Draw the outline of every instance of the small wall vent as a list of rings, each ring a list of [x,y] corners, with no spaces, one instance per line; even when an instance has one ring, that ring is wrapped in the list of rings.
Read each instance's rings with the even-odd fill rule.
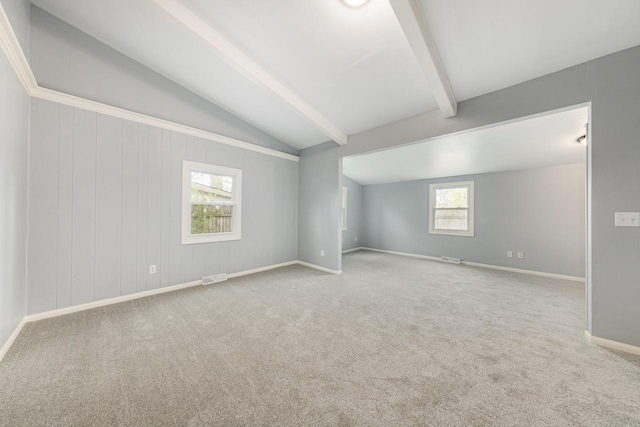
[[[444,263],[445,262],[456,264],[460,264],[461,263],[461,259],[452,257],[442,256],[441,259]]]
[[[202,280],[202,285],[208,285],[220,282],[225,281],[227,280],[227,276],[224,272],[223,274],[220,274],[211,276],[203,277]]]

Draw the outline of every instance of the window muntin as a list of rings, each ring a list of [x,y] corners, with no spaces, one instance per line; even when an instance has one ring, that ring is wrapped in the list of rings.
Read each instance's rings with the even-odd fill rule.
[[[435,234],[445,234],[463,236],[474,236],[474,211],[473,207],[474,189],[474,185],[473,181],[462,182],[431,184],[429,188],[430,196],[430,233]]]
[[[183,220],[182,243],[186,244],[236,240],[241,239],[241,186],[242,174],[241,170],[193,162],[185,161],[183,165]]]

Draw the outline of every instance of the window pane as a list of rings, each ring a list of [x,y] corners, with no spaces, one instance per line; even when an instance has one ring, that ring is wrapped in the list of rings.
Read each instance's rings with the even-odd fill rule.
[[[203,234],[224,233],[232,232],[233,216],[234,205],[191,205],[191,235]]]
[[[446,230],[455,230],[464,231],[468,230],[468,210],[464,209],[450,210],[442,209],[444,210],[435,210],[435,219],[434,223],[435,229]]]
[[[450,188],[436,189],[435,201],[436,203],[435,208],[468,208],[468,187],[463,187],[461,188]]]
[[[217,175],[201,172],[191,171],[191,202],[207,202],[211,203],[216,202],[229,203],[233,202],[233,194],[234,176]]]

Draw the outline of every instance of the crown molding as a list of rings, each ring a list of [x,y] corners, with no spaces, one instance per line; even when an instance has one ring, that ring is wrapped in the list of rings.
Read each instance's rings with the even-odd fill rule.
[[[24,88],[30,95],[33,88],[37,87],[37,83],[29,64],[10,23],[2,4],[0,2],[0,45],[5,53],[11,65],[14,69]]]
[[[236,147],[288,160],[295,161],[299,160],[298,156],[271,149],[236,139],[165,120],[124,109],[100,103],[64,93],[40,87],[35,87],[31,92],[32,97],[75,107],[131,121],[177,132],[211,141],[217,142]]]
[[[263,68],[249,56],[243,52],[179,1],[175,0],[152,0],[156,5],[175,20],[211,46],[217,54],[229,64],[244,75],[250,78],[252,82],[266,89],[285,102],[306,120],[331,139],[340,145],[346,145],[348,137],[284,83]]]
[[[44,88],[39,86],[15,34],[4,9],[0,2],[0,45],[28,95],[32,97],[75,107],[114,117],[177,132],[196,137],[275,157],[297,162],[300,156],[294,155],[200,129],[143,114],[79,97],[73,95]]]

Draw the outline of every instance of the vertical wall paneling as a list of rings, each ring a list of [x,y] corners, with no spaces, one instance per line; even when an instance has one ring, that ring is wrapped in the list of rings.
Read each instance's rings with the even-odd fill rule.
[[[221,245],[216,242],[216,243],[204,245],[205,249],[205,275],[210,275],[222,273],[224,272],[222,262],[224,245]],[[222,166],[226,166],[226,158],[224,150],[220,150],[217,143],[212,144],[206,143],[206,157],[200,162]]]
[[[73,179],[73,230],[72,253],[72,275],[71,298],[72,305],[77,305],[94,301],[95,254],[96,164],[96,113],[78,109],[74,109],[74,143],[73,148],[74,156]],[[37,115],[32,113],[32,118]],[[32,137],[32,143],[36,139]]]
[[[297,259],[297,163],[189,136],[41,100],[33,100],[31,115],[31,190],[29,194],[30,212],[28,310],[31,314],[197,280],[206,275],[239,272]],[[181,245],[182,165],[185,159],[243,170],[242,240],[189,245]],[[157,265],[156,274],[149,274],[149,265]]]
[[[171,132],[170,180],[169,198],[170,204],[170,250],[169,281],[170,285],[180,284],[186,282],[185,269],[185,246],[181,242],[181,225],[182,203],[182,164],[186,157],[187,143],[185,135],[174,132]]]
[[[136,291],[140,292],[147,289],[147,278],[148,274],[147,251],[148,211],[148,148],[149,126],[140,124],[138,127],[138,164],[137,168],[138,180],[137,194],[138,198],[137,209],[137,268]]]
[[[210,245],[197,244],[195,245],[189,245],[192,249],[192,256],[193,258],[191,264],[193,268],[192,272],[194,280],[205,276],[206,266],[206,248]],[[194,161],[199,162],[207,162],[207,149],[208,141],[198,138],[193,138],[193,149]]]
[[[185,281],[187,282],[197,280],[197,276],[195,276],[197,268],[194,264],[195,259],[195,249],[197,245],[186,245],[185,250]],[[190,135],[186,137],[186,160],[195,161],[194,150],[194,137]],[[180,214],[180,222],[181,220],[181,212]]]
[[[34,100],[31,107],[35,112],[36,119],[31,123],[32,145],[29,174],[31,191],[29,197],[29,219],[30,229],[28,247],[29,254],[28,273],[30,280],[28,288],[28,295],[33,295],[28,304],[28,313],[50,310],[56,308],[57,260],[58,214],[58,165],[59,105]]]
[[[63,308],[71,306],[72,259],[73,227],[73,139],[73,132],[74,108],[69,106],[59,105],[59,136],[58,159],[59,168],[58,181],[58,246],[57,253],[58,267],[56,308]]]
[[[170,187],[171,141],[171,131],[162,129],[161,146],[161,260],[157,270],[160,275],[160,283],[161,287],[165,287],[169,285],[170,245],[170,217],[171,213],[170,208]]]
[[[160,287],[161,241],[161,230],[162,224],[161,220],[162,198],[162,175],[161,171],[162,161],[162,137],[161,130],[153,127],[149,127],[148,144],[148,151],[147,206],[147,266],[154,265],[158,266],[157,274],[148,274],[147,285],[147,289],[155,289]]]
[[[121,243],[121,265],[120,286],[122,295],[135,293],[137,288],[136,283],[137,256],[138,202],[138,124],[130,121],[123,121],[122,164],[122,180]]]
[[[110,298],[120,295],[122,233],[122,170],[123,120],[112,117],[98,114],[97,121],[96,190],[96,236],[95,259],[95,296],[97,300]]]

